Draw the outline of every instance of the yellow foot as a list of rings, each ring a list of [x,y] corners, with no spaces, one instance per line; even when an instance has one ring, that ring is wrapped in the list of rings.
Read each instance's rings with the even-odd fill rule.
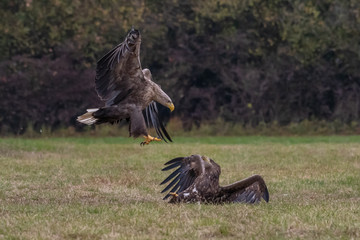
[[[173,192],[168,193],[171,195],[172,195],[172,196],[177,198],[178,196],[178,194]]]
[[[144,135],[145,141],[140,143],[141,146],[146,145],[147,145],[152,141],[161,141],[161,139],[154,137],[153,137],[149,135],[145,136]]]

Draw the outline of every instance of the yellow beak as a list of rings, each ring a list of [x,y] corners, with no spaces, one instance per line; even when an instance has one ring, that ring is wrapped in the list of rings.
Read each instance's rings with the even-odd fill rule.
[[[168,105],[168,109],[169,108],[171,112],[175,109],[175,107],[173,103],[172,103]]]

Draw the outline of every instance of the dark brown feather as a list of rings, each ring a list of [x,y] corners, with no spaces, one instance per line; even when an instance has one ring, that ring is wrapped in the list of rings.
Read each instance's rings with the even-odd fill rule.
[[[140,33],[136,30],[130,31],[125,40],[110,51],[98,61],[96,71],[95,83],[97,92],[101,100],[105,101],[107,106],[119,103],[121,100],[126,98],[132,90],[143,83],[143,74],[141,68],[141,64],[139,60],[139,56],[136,54],[139,50],[140,38]],[[131,39],[137,37],[134,41]]]
[[[178,193],[181,190],[188,188],[194,181],[197,175],[201,174],[201,163],[199,162],[200,163],[194,165],[193,163],[198,160],[187,157],[189,158],[176,158],[167,162],[166,164],[171,164],[171,168],[167,167],[161,170],[165,171],[170,169],[173,168],[172,166],[176,165],[180,165],[181,166],[177,169],[164,180],[161,184],[161,185],[167,183],[170,179],[174,178],[174,180],[164,188],[162,192],[164,192],[171,188],[173,186],[174,186],[172,190],[170,192]],[[167,194],[164,198],[165,199],[169,197],[171,195]]]
[[[130,115],[130,136],[134,137],[135,138],[141,136],[146,136],[148,135],[146,127],[144,118],[141,110],[139,109],[135,109],[137,110],[133,110]]]
[[[156,102],[152,101],[146,109],[145,112],[147,126],[150,128],[150,127],[154,127],[159,138],[163,139],[166,143],[168,139],[171,143],[172,141],[172,140],[170,136],[166,130],[159,116],[160,116],[158,110],[156,106]],[[165,134],[165,138],[164,136]]]
[[[267,203],[269,200],[269,195],[267,187],[263,178],[259,175],[253,175],[253,176],[232,184],[220,188],[220,192],[225,196],[226,201],[233,202],[252,202],[251,198],[254,197],[255,201],[259,201],[262,197]],[[253,193],[254,195],[249,196]]]

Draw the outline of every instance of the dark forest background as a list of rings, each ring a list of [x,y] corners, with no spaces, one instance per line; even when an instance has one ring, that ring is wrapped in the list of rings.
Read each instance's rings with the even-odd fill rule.
[[[171,115],[180,118],[185,129],[218,120],[255,127],[261,124],[276,123],[283,126],[304,121],[326,121],[359,126],[360,110],[360,1],[356,0],[248,0],[240,1],[208,0],[204,1],[174,0],[163,1],[147,0],[122,1],[76,0],[1,0],[0,7],[0,132],[21,134],[30,126],[35,129],[46,127],[53,129],[74,126],[79,129],[83,127],[75,121],[77,115],[82,114],[86,108],[101,106],[94,89],[94,80],[96,61],[111,48],[122,41],[132,26],[140,30],[142,35],[142,45],[141,50],[142,66],[150,68],[155,79],[174,101],[176,108]]]

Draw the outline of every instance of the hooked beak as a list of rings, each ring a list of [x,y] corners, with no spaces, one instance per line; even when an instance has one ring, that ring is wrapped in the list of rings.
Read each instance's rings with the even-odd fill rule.
[[[169,103],[171,104],[168,104],[168,108],[169,108],[171,112],[175,109],[175,107],[173,103]]]

